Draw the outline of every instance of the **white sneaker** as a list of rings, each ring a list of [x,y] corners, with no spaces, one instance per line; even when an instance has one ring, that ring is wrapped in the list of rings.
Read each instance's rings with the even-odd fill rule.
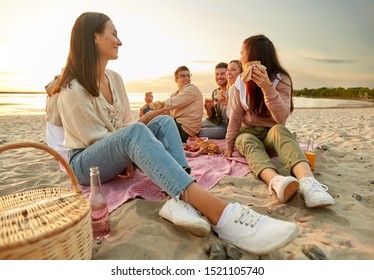
[[[313,177],[306,177],[299,180],[300,186],[300,192],[302,196],[303,196],[307,207],[312,207],[329,206],[334,205],[334,198],[326,191],[328,190],[327,186],[321,184]]]
[[[297,179],[291,176],[287,176],[287,177],[279,175],[276,175],[269,183],[269,191],[271,195],[273,189],[276,192],[277,196],[280,201],[285,203],[286,202],[296,193],[299,187],[299,183]]]
[[[286,245],[297,237],[298,231],[297,225],[294,223],[274,219],[267,216],[261,215],[246,206],[236,203],[234,204],[230,204],[225,208],[217,225],[212,227],[214,230],[222,240],[229,242],[238,247],[251,253],[260,255],[269,253]]]
[[[173,198],[168,200],[159,211],[159,215],[165,219],[168,220],[177,226],[184,228],[187,231],[195,235],[200,236],[205,236],[209,234],[211,228],[209,223],[189,204],[181,200],[177,200]]]

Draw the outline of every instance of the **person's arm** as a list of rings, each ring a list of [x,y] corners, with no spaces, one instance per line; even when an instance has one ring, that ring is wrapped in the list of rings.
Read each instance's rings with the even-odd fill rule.
[[[275,87],[270,81],[265,68],[258,67],[253,69],[252,76],[253,81],[261,88],[264,96],[264,100],[266,105],[270,112],[274,121],[278,123],[285,124],[288,118],[291,113],[290,109],[291,107],[291,80],[286,76],[282,74],[281,79]]]
[[[201,92],[200,91],[195,85],[191,84],[190,84],[186,86],[177,94],[178,95],[173,94],[170,98],[164,101],[165,107],[168,110],[172,110],[182,108],[193,102],[197,98],[202,96]]]
[[[139,111],[139,118],[141,118],[144,114],[144,109],[149,108],[149,106],[150,105],[146,104],[142,106]]]
[[[264,98],[266,106],[268,107],[273,119],[278,123],[285,124],[288,118],[291,113],[291,86],[280,81],[278,84],[277,89],[273,86],[265,90],[263,90],[264,94]]]
[[[164,109],[156,109],[158,110],[154,110],[150,111],[142,116],[143,117],[139,118],[138,122],[142,122],[142,123],[146,124],[152,120],[154,118],[160,115],[168,115],[169,113],[170,112]]]
[[[233,96],[232,101],[231,113],[230,116],[230,120],[227,128],[226,139],[226,150],[225,155],[227,155],[231,156],[231,155],[234,150],[234,146],[235,140],[238,134],[238,132],[242,124],[243,117],[245,113],[245,111],[242,106],[241,104],[239,91],[236,88],[236,92]]]

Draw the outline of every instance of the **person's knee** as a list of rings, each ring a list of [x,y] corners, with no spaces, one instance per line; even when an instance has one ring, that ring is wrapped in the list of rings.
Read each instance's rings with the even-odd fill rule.
[[[171,122],[174,123],[174,121],[173,117],[172,117],[169,115],[161,115],[159,116],[158,116],[161,120],[167,123],[167,122]]]
[[[163,121],[168,122],[174,122],[174,120],[172,116],[166,115],[163,115],[159,116]]]
[[[280,134],[281,132],[285,130],[285,126],[282,124],[278,124],[274,125],[271,129],[274,133]]]
[[[241,145],[245,146],[253,144],[253,143],[258,141],[258,138],[255,136],[249,133],[245,133],[238,135],[238,136],[235,143],[237,145]]]
[[[291,132],[287,129],[285,125],[281,124],[277,124],[273,126],[269,132],[274,137],[291,136],[292,136]]]
[[[278,123],[278,124],[275,125],[271,128],[271,132],[279,135],[284,134],[289,134],[290,132],[287,127],[283,124]]]
[[[245,134],[240,134],[237,138],[235,142],[235,146],[240,153],[244,155],[246,155],[251,154],[256,147],[260,144],[258,138],[251,134],[247,133]]]
[[[145,133],[148,129],[147,127],[144,123],[138,122],[136,122],[128,126],[126,126],[123,130],[122,129],[123,133],[132,135],[133,136],[139,136],[144,135],[144,131]]]
[[[157,123],[162,127],[169,127],[171,125],[175,126],[175,122],[173,118],[171,116],[167,115],[159,115],[161,116],[157,116],[154,120],[156,124]]]

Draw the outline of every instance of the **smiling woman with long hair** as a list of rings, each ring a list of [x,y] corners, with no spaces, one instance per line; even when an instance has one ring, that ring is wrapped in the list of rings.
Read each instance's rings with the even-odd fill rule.
[[[255,175],[269,185],[270,192],[275,191],[280,201],[287,202],[299,188],[307,207],[329,206],[334,204],[334,199],[326,192],[326,187],[318,182],[314,177],[308,161],[299,145],[285,125],[288,117],[293,112],[293,104],[292,97],[293,89],[291,77],[288,73],[280,64],[273,44],[265,35],[255,35],[244,40],[241,52],[241,61],[244,66],[244,71],[235,83],[237,93],[232,95],[230,119],[226,139],[226,148],[225,155],[231,157],[234,147],[245,156]],[[269,150],[278,154],[283,163],[294,176],[280,176],[268,154]]]

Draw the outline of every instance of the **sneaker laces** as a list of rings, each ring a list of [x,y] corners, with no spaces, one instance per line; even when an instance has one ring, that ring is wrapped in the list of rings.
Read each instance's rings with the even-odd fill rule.
[[[251,209],[242,206],[242,207],[238,216],[234,221],[236,223],[245,224],[246,226],[251,225],[251,227],[254,227],[257,222],[260,218],[262,216]]]
[[[325,185],[320,183],[314,178],[312,178],[304,180],[305,187],[309,189],[310,191],[315,192],[321,191],[321,188],[325,190],[326,191],[328,191],[328,186]]]
[[[186,208],[188,211],[192,212],[197,215],[200,215],[200,213],[193,207],[188,203],[184,202],[186,201],[179,200],[178,203],[181,203],[185,209]]]

